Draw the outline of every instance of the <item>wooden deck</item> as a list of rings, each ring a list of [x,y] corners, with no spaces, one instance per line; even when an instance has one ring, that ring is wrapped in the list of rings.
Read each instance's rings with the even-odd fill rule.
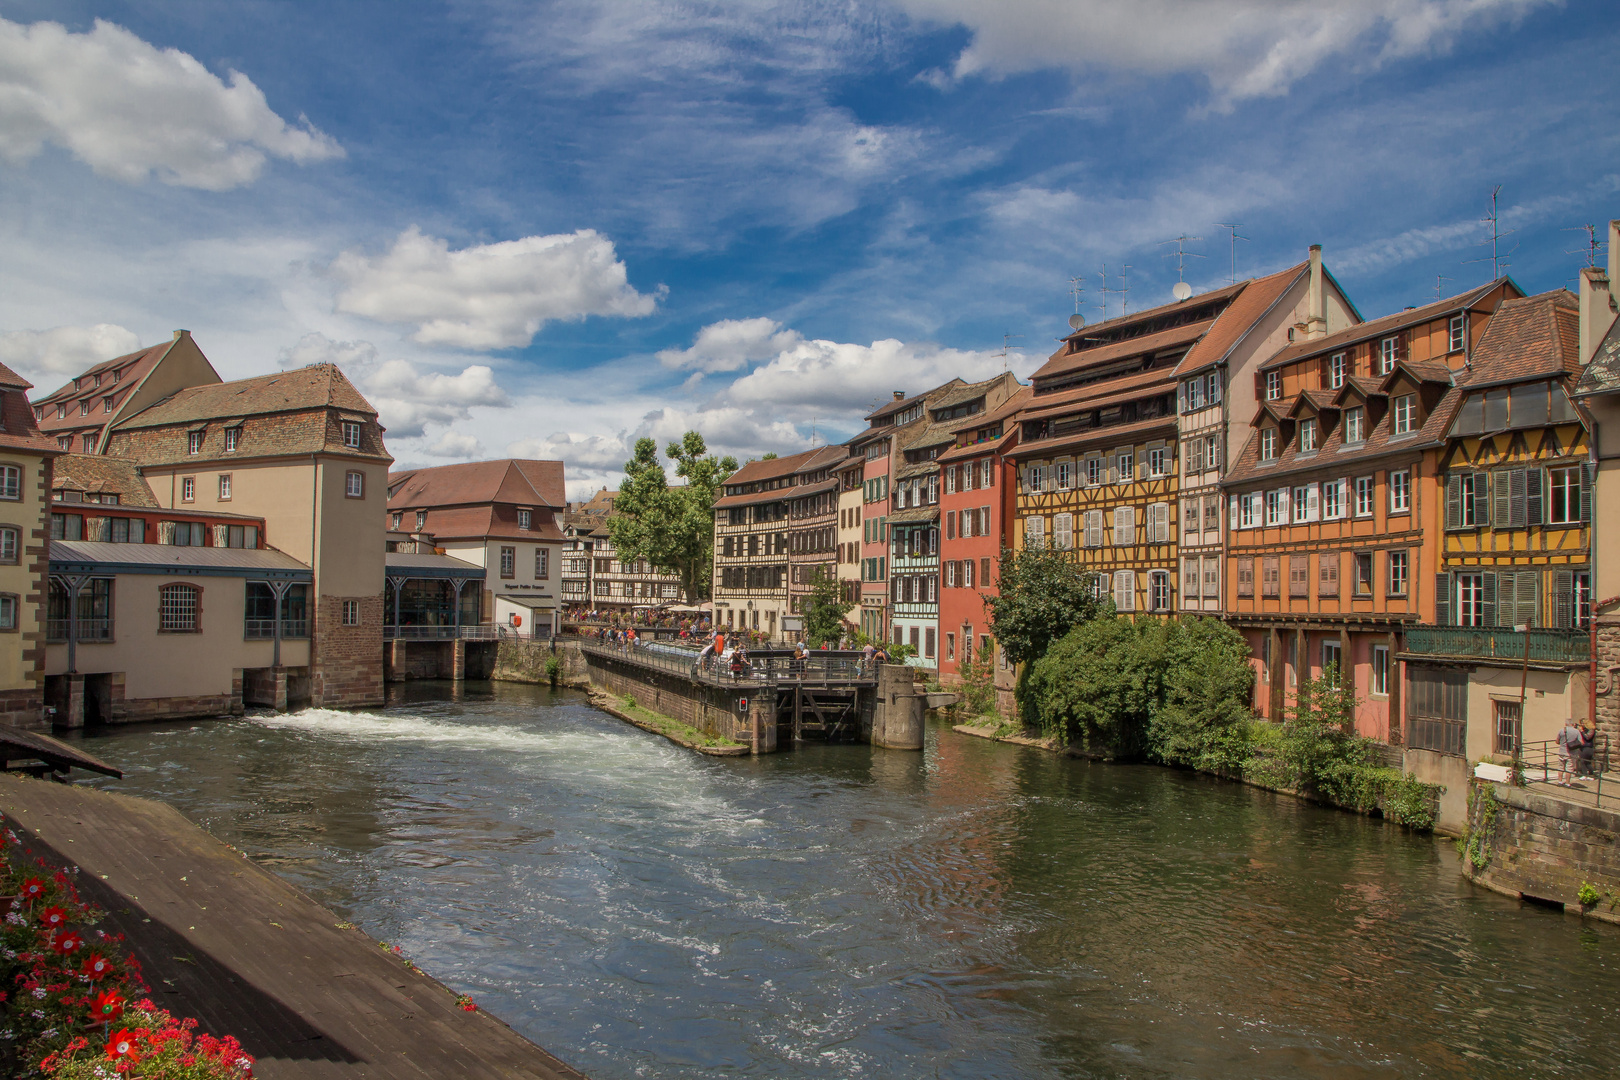
[[[0,810],[28,848],[54,863],[78,866],[80,895],[109,911],[102,929],[123,933],[142,966],[156,1002],[177,1015],[197,1017],[201,1031],[234,1035],[258,1061],[254,1075],[263,1078],[522,1078],[581,1080],[585,1078],[484,1012],[463,1012],[445,986],[410,969],[361,931],[339,928],[340,919],[280,878],[258,866],[159,802],[9,774],[0,776]]]

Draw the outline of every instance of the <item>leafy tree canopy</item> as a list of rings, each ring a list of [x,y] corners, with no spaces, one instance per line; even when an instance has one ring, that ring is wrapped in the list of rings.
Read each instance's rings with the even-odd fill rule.
[[[1033,662],[1045,654],[1050,646],[1076,627],[1112,609],[1109,602],[1097,599],[1091,584],[1092,575],[1078,569],[1061,552],[1043,548],[1027,548],[1016,552],[1003,550],[997,584],[999,595],[984,599],[997,642],[1009,661],[1015,664]]]
[[[714,522],[713,504],[726,478],[738,468],[734,458],[711,456],[701,435],[689,430],[682,438],[667,445],[665,454],[675,465],[675,475],[686,483],[671,487],[652,438],[638,439],[632,459],[625,464],[625,476],[607,524],[620,560],[645,559],[652,567],[678,576],[687,603],[707,598],[711,587]]]
[[[802,605],[805,641],[808,646],[814,648],[825,642],[838,642],[843,634],[845,605],[840,594],[841,582],[835,577],[823,575],[817,578]]]

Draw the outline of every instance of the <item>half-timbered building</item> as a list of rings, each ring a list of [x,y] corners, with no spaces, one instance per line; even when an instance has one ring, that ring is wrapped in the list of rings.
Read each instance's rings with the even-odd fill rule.
[[[864,455],[853,450],[850,442],[843,445],[847,457],[834,470],[839,482],[837,568],[841,585],[841,597],[845,607],[844,617],[847,622],[859,624],[862,599],[862,578],[863,566],[862,543],[864,508]]]
[[[804,604],[817,582],[823,578],[836,580],[838,575],[838,516],[840,485],[837,467],[848,458],[847,446],[823,446],[805,456],[795,472],[789,507],[789,611],[783,622],[784,635],[795,638],[802,634]]]
[[[784,621],[790,610],[788,575],[789,571],[790,508],[799,473],[816,455],[826,455],[828,448],[823,447],[788,456],[749,462],[728,477],[714,505],[715,515],[713,602],[715,626],[758,632],[768,640],[784,640],[786,633]]]

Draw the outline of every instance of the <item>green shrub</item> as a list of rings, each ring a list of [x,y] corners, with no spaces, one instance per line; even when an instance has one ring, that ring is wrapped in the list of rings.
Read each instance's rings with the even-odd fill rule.
[[[1578,898],[1582,907],[1591,907],[1597,904],[1602,896],[1600,890],[1588,882],[1583,881],[1578,892]]]
[[[560,681],[563,669],[562,660],[554,654],[547,658],[544,668],[545,674],[549,683],[554,686]]]
[[[1249,650],[1240,632],[1213,618],[1195,617],[1167,624],[1163,703],[1149,718],[1146,742],[1149,756],[1164,763],[1228,775],[1241,772],[1254,754],[1250,705],[1254,672],[1248,662]]]
[[[1035,726],[1047,737],[1123,756],[1140,755],[1149,721],[1162,702],[1166,635],[1164,622],[1102,617],[1081,624],[1054,645],[1030,667],[1024,690]]]

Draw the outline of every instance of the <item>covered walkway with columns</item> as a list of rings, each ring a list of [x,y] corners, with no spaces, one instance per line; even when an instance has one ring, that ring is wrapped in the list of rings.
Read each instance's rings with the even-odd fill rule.
[[[390,552],[386,556],[386,584],[384,600],[384,672],[386,681],[402,681],[412,678],[442,678],[460,680],[468,676],[468,642],[472,642],[478,661],[485,661],[481,651],[492,652],[499,633],[483,609],[484,567],[449,556]],[[486,665],[482,662],[474,665],[476,671]],[[488,642],[487,651],[477,644]]]

